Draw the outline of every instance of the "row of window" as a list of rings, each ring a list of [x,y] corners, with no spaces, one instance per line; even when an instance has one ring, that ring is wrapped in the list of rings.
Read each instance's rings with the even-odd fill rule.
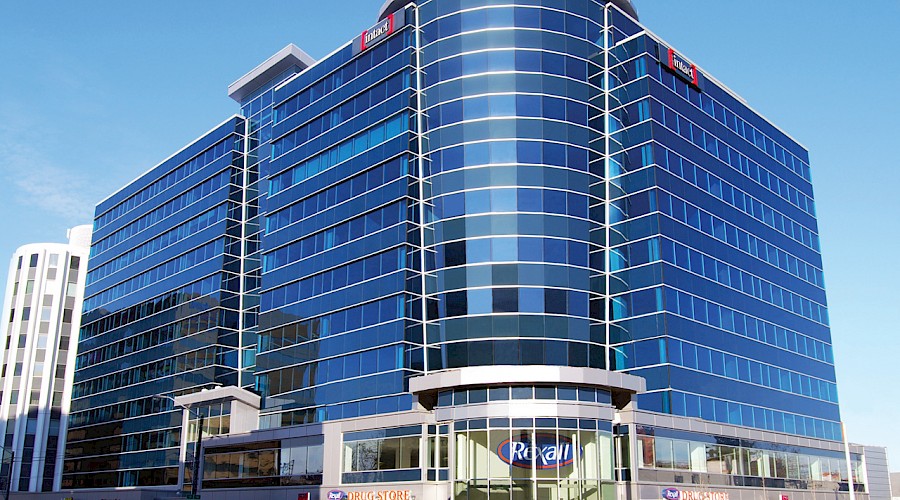
[[[77,268],[71,270],[69,274],[69,282],[67,282],[65,292],[67,297],[75,297],[78,288],[77,283]],[[27,296],[34,292],[34,288],[35,280],[29,279],[25,281],[24,293],[26,296],[24,303],[28,303],[30,302]],[[15,281],[14,284],[12,294],[13,299],[12,302],[15,303],[15,298],[18,292],[19,286],[19,281]],[[11,308],[10,321],[11,323],[15,309],[15,308]]]
[[[92,244],[90,257],[96,256],[112,247],[204,197],[229,184],[231,173],[230,169],[222,171],[149,212],[112,233],[103,239]]]
[[[124,441],[125,442],[123,452],[149,450],[164,448],[170,448],[178,446],[180,441],[180,430],[162,430],[126,435]]]
[[[408,174],[408,158],[404,156],[392,160],[328,188],[266,216],[266,233],[272,233],[286,226],[323,212],[332,207],[346,202],[360,195],[378,188]],[[367,197],[366,204],[372,206]]]
[[[334,107],[329,111],[311,120],[288,134],[294,136],[293,143],[302,144],[309,140],[338,126],[365,112],[378,104],[397,94],[409,86],[409,72],[402,72],[397,74],[382,82]],[[286,116],[297,112],[295,106],[300,104],[295,99],[291,99],[281,107]],[[280,112],[275,114],[280,116]]]
[[[221,274],[217,273],[136,305],[99,317],[98,316],[105,313],[97,310],[84,309],[83,323],[81,329],[81,342],[88,339],[165,310],[209,294],[221,288],[222,284]],[[145,327],[152,328],[153,324]]]
[[[570,13],[591,19],[603,19],[603,11],[604,3],[591,0],[542,0],[538,1],[530,0],[527,3],[539,4],[547,8]],[[470,8],[471,4],[478,5],[482,4],[465,0],[443,0],[439,1],[427,0],[419,5],[420,14],[423,19],[433,19],[443,15],[452,14],[464,8]],[[493,0],[491,4],[508,5],[499,1]]]
[[[73,429],[110,421],[142,416],[172,410],[172,402],[167,398],[148,397],[101,407],[92,407],[83,411],[73,412],[69,419],[68,439],[76,441],[91,437],[90,431],[85,430],[79,431]]]
[[[54,268],[58,266],[60,254],[50,253],[47,260],[49,268]],[[39,254],[31,254],[29,258],[29,268],[36,268],[38,263]],[[80,259],[79,257],[71,257],[76,260],[70,262],[69,267],[77,271]],[[19,255],[17,262],[17,271],[22,269],[24,255]]]
[[[276,250],[263,255],[263,272],[267,272],[291,263],[298,261],[396,225],[407,218],[408,205],[407,201],[401,201],[367,213],[295,241]],[[352,276],[354,280],[362,276]]]
[[[564,121],[584,126],[588,126],[588,105],[582,102],[546,95],[516,94],[495,94],[487,96],[467,97],[443,103],[428,109],[428,122],[431,130],[450,124],[479,119],[498,117],[526,117],[543,118]]]
[[[303,356],[296,356],[292,361],[311,362],[265,373],[258,382],[258,386],[266,396],[273,396],[320,384],[339,381],[351,378],[362,377],[404,368],[405,364],[405,345],[392,345],[327,359],[322,359],[313,353]]]
[[[614,47],[611,53],[615,59],[626,60],[631,58],[632,54],[652,52],[653,69],[651,75],[677,94],[703,112],[745,139],[750,144],[767,154],[805,180],[810,182],[809,166],[764,133],[714,98],[710,93],[721,90],[711,85],[707,91],[699,91],[677,77],[670,71],[664,70],[659,62],[661,52],[665,53],[666,48],[658,44],[647,36],[641,36]],[[642,57],[623,64],[630,65],[640,61],[645,71],[635,73],[637,78],[646,74],[646,61]],[[755,118],[768,125],[762,118],[756,114]],[[742,108],[742,112],[748,111]]]
[[[595,134],[587,127],[580,126],[561,121],[530,118],[499,118],[492,120],[481,120],[448,126],[429,132],[429,141],[435,150],[445,146],[462,145],[465,154],[465,144],[482,144],[471,151],[474,156],[466,159],[466,164],[452,162],[435,164],[435,172],[454,170],[466,166],[473,166],[491,164],[544,164],[569,168],[573,173],[588,172],[598,176],[603,175],[603,163],[597,161],[591,163],[589,168],[587,160],[598,160],[599,155],[588,149],[573,148],[569,150],[573,155],[569,157],[562,156],[565,144],[576,146],[589,144]],[[518,156],[518,147],[509,138],[513,129],[520,142],[543,141],[550,139],[556,141],[558,154],[552,155],[543,152],[543,163],[537,163],[536,158],[542,158],[537,155]],[[541,169],[519,169],[527,177],[533,177]],[[542,147],[539,142],[530,146],[540,152]]]
[[[779,344],[786,345],[786,349],[829,363],[833,363],[830,346],[820,342],[806,343],[807,337],[794,334],[790,331],[730,308],[719,305],[681,291],[666,287],[649,289],[622,295],[612,299],[613,318],[617,320],[640,315],[663,311],[663,289],[665,293],[665,310],[714,327],[774,345]]]
[[[365,76],[357,84],[360,88],[350,94],[352,94],[388,76],[388,71],[395,71],[391,67],[382,64],[391,56],[395,55],[408,45],[408,36],[405,32],[403,36],[393,37],[348,61],[352,50],[343,50],[313,66],[298,77],[276,90],[275,101],[279,102],[274,108],[273,120],[277,124],[298,110],[302,109],[362,75]],[[307,82],[320,75],[325,75],[313,84]],[[294,94],[286,99],[282,96]],[[336,67],[340,65],[344,65],[340,70]]]
[[[740,312],[670,288],[666,288],[666,310],[693,320],[772,345],[776,345],[791,351],[829,363],[833,363],[832,349],[830,345],[809,338],[771,323]]]
[[[837,387],[835,383],[748,359],[694,345],[671,338],[667,361],[690,368],[726,377],[772,388],[837,404],[838,400]]]
[[[660,105],[657,101],[652,101],[655,115],[662,122],[686,140],[693,143],[701,150],[706,152],[750,178],[765,188],[796,206],[805,212],[814,215],[815,208],[811,198],[771,173],[755,162],[668,108]],[[618,160],[611,163],[613,176],[621,174],[623,168],[627,169],[649,165],[652,161],[650,151],[640,150],[640,157],[642,161],[638,162],[638,151],[627,152],[613,157]],[[625,141],[625,146],[635,145],[651,139],[651,129],[648,122],[619,133],[618,140]],[[669,129],[658,129],[658,133],[662,133],[662,139],[668,138]],[[659,163],[667,159],[661,150],[656,155]],[[684,172],[685,176],[694,175],[693,169],[689,169]],[[673,164],[671,170],[677,173],[680,164]],[[749,206],[752,202],[737,200]],[[775,220],[767,223],[774,228]],[[646,79],[635,84],[646,84]],[[700,187],[708,188],[707,183]],[[637,106],[640,111],[644,106]],[[724,195],[717,195],[721,200]],[[781,228],[787,224],[781,223]]]
[[[472,215],[484,213],[517,212],[531,212],[566,215],[588,219],[589,197],[581,193],[550,189],[528,188],[488,188],[454,193],[435,199],[436,212],[444,219],[466,215]]]
[[[45,366],[44,362],[34,362],[31,367],[31,375],[35,377],[34,382],[35,387],[40,387],[40,378],[43,374]],[[2,376],[6,376],[7,367],[12,367],[13,371],[12,375],[18,377],[23,374],[24,362],[19,360],[14,365],[8,364],[4,364],[2,370]],[[65,365],[55,365],[55,372],[56,378],[61,379],[64,375]],[[10,394],[10,404],[14,406],[18,403],[19,390],[13,390]],[[30,404],[36,404],[40,396],[39,391],[32,391]]]
[[[86,281],[88,285],[176,243],[225,218],[227,214],[227,205],[220,205],[212,209],[134,248],[99,266],[95,266],[88,272]]]
[[[258,348],[259,353],[315,339],[372,326],[406,316],[405,295],[397,295],[331,313],[290,325],[261,333]]]
[[[798,258],[775,247],[768,247],[764,253],[767,257],[762,259],[776,266],[780,269],[820,288],[824,288],[824,276],[822,270]],[[622,183],[624,188],[632,192],[645,188],[652,175],[652,171],[644,172],[639,171],[624,179],[629,181]],[[735,227],[733,234],[726,235],[726,242],[741,249],[753,247],[752,241],[757,238],[747,236],[745,231]],[[681,213],[680,208],[673,207],[673,212]],[[767,258],[771,251],[774,255],[773,259]],[[635,189],[627,189],[630,187]]]
[[[540,314],[561,314],[582,317],[587,317],[589,313],[589,294],[586,292],[548,288],[520,288],[480,288],[443,294],[441,305],[441,317],[453,317],[469,315],[518,312]]]
[[[464,341],[440,344],[441,356],[435,359],[430,357],[429,368],[434,370],[478,366],[514,365],[543,365],[598,368],[607,369],[607,348],[605,344],[593,344],[585,342],[545,340],[515,340]],[[531,316],[526,317],[510,316],[482,316],[471,318],[449,320],[444,323],[448,338],[483,337],[493,331],[504,331],[511,337],[534,336],[558,337],[565,336],[582,338],[587,335],[580,332],[573,333],[580,325],[584,331],[588,331],[588,320],[580,319],[577,324],[572,321],[548,321],[549,317]],[[468,329],[459,334],[450,330],[455,327],[458,331],[467,325]],[[493,330],[486,329],[493,326]]]
[[[408,257],[405,246],[373,255],[310,277],[299,280],[263,293],[261,299],[261,309],[267,311],[278,309],[286,305],[300,301],[372,279],[376,277],[392,273],[407,266]]]
[[[699,263],[694,271],[705,271],[706,277],[715,281],[720,281],[723,285],[727,281],[729,287],[743,291],[759,299],[808,319],[824,325],[828,325],[828,309],[824,306],[798,294],[774,285],[740,271],[740,274],[723,272],[719,275],[716,271],[715,265],[701,268]],[[723,227],[724,222],[713,217],[714,229]],[[659,198],[667,198],[669,194],[661,192]],[[682,261],[686,264],[692,260],[687,257]],[[674,205],[682,201],[677,199],[672,199]],[[684,252],[689,247],[682,247],[682,257]],[[724,239],[724,235],[719,234],[719,239]],[[666,213],[665,208],[661,212]],[[702,211],[700,215],[706,215]]]
[[[545,165],[563,167],[587,173],[590,151],[574,145],[544,141],[516,141],[502,140],[494,141],[470,142],[432,152],[430,166],[432,175],[456,170],[466,167],[495,164],[529,165]]]
[[[704,190],[708,193],[785,235],[817,251],[819,243],[818,234],[786,216],[750,195],[702,169],[685,159],[670,151],[657,149],[657,152],[668,152],[665,156],[657,158],[657,163],[666,170]]]
[[[658,192],[660,211],[676,220],[741,250],[768,263],[773,266],[813,283],[818,283],[818,278],[810,278],[818,273],[810,273],[811,266],[799,266],[800,260],[777,247],[693,205],[662,191]],[[817,321],[827,325],[827,313],[823,308]],[[806,275],[801,275],[801,270],[806,271]],[[792,264],[797,263],[796,269]]]
[[[699,371],[754,384],[837,404],[838,400],[836,384],[796,372],[776,367],[724,352],[670,338],[667,350],[665,338],[654,341],[640,342],[634,344],[636,362],[643,366],[670,363]]]
[[[788,169],[808,182],[811,182],[811,174],[809,165],[788,151],[782,146],[745,120],[710,96],[709,93],[700,92],[688,85],[673,74],[661,69],[654,76],[671,90],[684,97],[707,115],[712,117],[722,124]]]
[[[260,428],[286,427],[306,423],[310,423],[378,414],[390,413],[408,409],[412,407],[411,394],[402,394],[331,405],[284,411],[280,412],[261,415],[260,420]]]
[[[358,114],[341,121],[339,116],[335,119],[340,122],[331,126],[322,123],[328,118],[317,119],[286,134],[272,141],[273,151],[273,158],[300,148],[294,155],[305,157],[311,152],[318,152],[335,143],[348,137],[371,124],[382,120],[385,116],[409,105],[409,98],[407,93],[398,93],[393,95],[386,100]]]
[[[84,310],[92,310],[126,295],[151,285],[177,273],[182,272],[198,264],[223,255],[225,248],[225,238],[219,238],[168,261],[132,277],[85,299]]]
[[[409,87],[409,79],[398,75],[401,88],[396,87],[397,80],[390,84],[393,92],[387,92],[386,81],[396,73],[401,71],[409,74],[410,57],[408,53],[392,54],[390,58],[380,61],[376,67],[319,99],[311,101],[304,94],[309,94],[308,90],[289,98],[277,106],[272,114],[273,118],[272,127],[275,137],[280,136],[319,115],[329,115],[328,110],[337,109],[346,104],[355,108],[355,112],[345,111],[344,121],[394,96],[404,87]]]
[[[484,388],[460,389],[438,392],[437,407],[447,407],[456,405],[475,404],[498,401],[519,400],[548,400],[594,402],[608,405],[612,404],[611,393],[607,390],[585,387],[563,386],[518,386],[512,387],[501,386]]]
[[[342,333],[333,331],[329,336],[321,337],[319,330],[311,331],[310,328],[320,328],[320,321],[312,325],[308,322],[295,323],[274,328],[281,331],[270,331],[261,336],[261,343],[254,347],[258,354],[298,344],[304,344],[299,348],[282,351],[274,356],[262,356],[256,367],[257,372],[279,367],[289,362],[302,362],[314,359],[342,355],[346,353],[375,348],[405,341],[404,322],[390,321],[366,329]],[[291,353],[291,359],[284,362],[287,353]]]
[[[114,488],[120,486],[159,485],[177,486],[179,475],[179,466],[163,467],[153,467],[156,463],[151,463],[147,460],[139,459],[141,463],[135,464],[130,460],[127,466],[141,468],[128,470],[116,470],[123,461],[118,457],[98,459],[93,457],[88,459],[67,460],[64,465],[67,474],[63,474],[62,483],[64,489],[79,488]],[[75,474],[67,473],[77,469],[80,473]],[[177,457],[172,459],[171,463],[177,462]],[[140,458],[145,454],[137,454]]]
[[[269,178],[269,191],[270,195],[297,184],[340,163],[406,131],[409,119],[408,115],[401,113],[366,130],[302,162],[279,174]],[[284,142],[275,142],[272,149],[272,158],[279,156],[294,147],[287,148]]]
[[[565,264],[582,267],[588,267],[588,244],[580,241],[551,238],[529,237],[496,237],[461,240],[445,244],[439,255],[444,256],[440,267],[446,267],[493,262],[540,262]]]
[[[730,166],[763,187],[811,216],[815,216],[815,203],[813,198],[782,179],[745,155],[739,152],[723,142],[719,142],[714,149],[716,157],[725,164]],[[682,130],[681,123],[691,123],[665,105],[661,105],[661,111],[657,113],[659,121],[677,134]],[[678,160],[672,157],[672,152],[668,150],[669,160],[664,166],[662,162],[666,160],[659,151],[656,156],[661,165],[681,176],[678,172]],[[654,100],[654,109],[657,104]],[[683,159],[681,161],[686,162],[689,160]]]
[[[204,454],[203,476],[204,488],[215,488],[219,487],[214,480],[240,479],[246,481],[256,478],[291,476],[320,475],[323,471],[324,452],[322,444],[301,444],[285,446],[285,444],[295,440],[284,440],[279,447],[278,442],[266,443],[276,447],[265,449],[258,449],[250,451],[226,451],[222,448],[209,448]]]
[[[215,364],[226,366],[234,365],[225,359],[230,355],[234,355],[234,351],[230,348],[219,346],[212,346],[206,348],[157,361],[137,367],[120,371],[104,376],[84,381],[80,381],[73,386],[72,397],[74,398],[91,395],[100,392],[119,388],[151,380],[201,368]]]
[[[234,146],[234,150],[241,150],[239,139],[225,139],[212,146],[192,159],[186,162],[123,201],[94,220],[94,230],[104,227],[115,219],[155,196],[164,190],[209,164],[226,153],[229,146]]]
[[[509,7],[505,6],[495,7],[494,6],[459,12],[437,19],[424,25],[422,31],[423,45],[439,40],[455,36],[461,33],[494,28],[525,28],[564,33],[583,39],[595,40],[599,35],[601,28],[596,22],[566,11],[534,7]],[[603,19],[599,13],[597,19]]]
[[[763,323],[761,327],[749,316],[746,325],[743,317],[735,317],[734,321],[738,322],[734,330],[742,335],[751,337],[763,342],[806,356],[826,362],[830,359],[831,346],[821,341],[797,332],[769,323]],[[620,268],[623,255],[627,255],[628,266],[640,266],[661,259],[660,246],[655,237],[611,250],[611,261],[613,269]],[[662,237],[662,244],[665,260],[671,263],[676,261],[680,262],[684,255],[682,250],[682,257],[676,257],[675,249],[678,244]],[[695,259],[690,254],[686,259]],[[706,256],[698,256],[702,261]],[[747,333],[751,328],[754,333]],[[760,328],[759,334],[755,331]]]
[[[752,275],[722,261],[715,259],[690,248],[685,245],[666,239],[662,239],[662,257],[664,261],[672,264],[725,286],[739,291],[776,306],[799,314],[808,307],[826,307],[794,292]],[[806,306],[805,302],[809,302],[810,306]]]
[[[587,82],[589,67],[591,72],[599,71],[597,66],[582,59],[554,52],[501,49],[496,49],[453,56],[430,65],[426,70],[426,87],[443,83],[466,76],[499,71],[537,72],[543,75],[567,77],[580,82]]]
[[[645,468],[672,469],[706,473],[820,481],[848,481],[848,474],[846,460],[840,458],[785,451],[779,451],[732,445],[715,444],[648,435],[639,435],[639,466]],[[859,482],[861,463],[854,459],[853,475],[855,484]]]
[[[318,369],[318,363],[313,362],[296,368],[306,370],[308,374],[302,385],[298,385],[293,392],[284,393],[278,397],[282,410],[309,409],[318,405],[327,405],[328,420],[346,418],[340,415],[346,407],[343,403],[349,401],[356,401],[362,406],[363,400],[368,400],[372,406],[368,407],[374,409],[378,402],[369,398],[383,399],[383,395],[405,395],[404,380],[414,373],[400,370],[371,374],[363,378],[344,380],[316,386],[311,386],[324,380],[324,372]],[[401,411],[395,406],[389,406],[379,413]],[[411,406],[407,406],[402,410],[409,410]],[[401,401],[395,400],[394,405]],[[389,405],[393,403],[383,403]]]
[[[420,436],[387,438],[351,441],[344,441],[343,448],[342,472],[351,472],[404,469],[419,469],[419,452]]]
[[[652,411],[663,411],[712,421],[757,428],[767,430],[836,441],[841,439],[840,423],[812,417],[784,412],[776,410],[675,391],[669,394],[660,392],[638,395],[640,408]]]
[[[815,251],[819,251],[819,238],[817,234],[777,212],[768,206],[740,191],[723,189],[723,185],[717,177],[709,177],[705,170],[699,169],[695,170],[692,164],[688,163],[687,168],[679,172],[680,176],[717,197],[794,240]],[[635,126],[625,131],[635,143],[649,140],[650,122]],[[652,162],[651,153],[653,148],[649,145],[645,145],[642,154],[645,164]],[[730,199],[725,198],[730,195]],[[635,135],[639,136],[636,140]]]
[[[142,331],[141,333],[113,342],[104,345],[100,348],[85,352],[79,353],[76,359],[76,369],[84,368],[102,363],[126,355],[147,349],[156,347],[174,340],[216,327],[225,322],[226,311],[208,311],[192,317],[154,329]]]

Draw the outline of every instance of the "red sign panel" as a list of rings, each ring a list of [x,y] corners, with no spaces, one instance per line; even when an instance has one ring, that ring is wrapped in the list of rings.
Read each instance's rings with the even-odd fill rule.
[[[360,51],[364,51],[368,48],[391,35],[394,31],[395,24],[394,19],[395,14],[390,14],[386,18],[370,29],[362,32],[361,40]]]

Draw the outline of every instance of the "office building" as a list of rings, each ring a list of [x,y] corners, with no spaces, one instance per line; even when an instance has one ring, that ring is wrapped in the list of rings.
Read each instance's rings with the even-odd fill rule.
[[[427,0],[414,5],[399,0],[385,2],[374,25],[318,62],[291,44],[229,86],[242,112],[98,206],[87,296],[75,402],[85,437],[116,420],[120,435],[164,433],[165,439],[140,440],[117,458],[72,457],[66,477],[73,486],[156,485],[193,482],[176,476],[181,422],[173,406],[145,407],[132,418],[94,412],[96,407],[158,392],[192,401],[191,411],[219,417],[237,392],[199,391],[209,381],[246,388],[261,395],[257,432],[234,433],[219,423],[208,434],[231,434],[205,442],[201,488],[222,498],[297,494],[320,498],[648,498],[725,500],[731,495],[783,494],[811,500],[819,492],[867,491],[863,447],[843,448],[808,154],[803,147],[675,49],[640,25],[630,2]],[[138,353],[108,349],[130,335],[145,335],[143,301],[211,275],[212,286],[187,296],[230,318],[190,348],[217,347],[215,372],[200,376],[196,366],[153,372],[139,382],[115,379],[128,355],[156,364],[156,342]],[[112,264],[186,219],[152,218],[131,243],[113,236],[213,175],[231,179],[188,203],[225,207],[225,221],[171,248],[155,247],[149,262],[127,270]],[[173,173],[224,137],[228,160],[193,177]],[[156,277],[126,290],[136,274],[158,269]],[[172,175],[174,188],[142,192]],[[204,258],[181,258],[220,241]],[[164,356],[179,357],[186,347],[174,342]],[[105,474],[83,474],[100,462]]]
[[[75,354],[75,340],[79,327],[91,231],[90,225],[72,227],[68,233],[68,243],[52,243],[30,244],[19,247],[11,258],[4,301],[1,350],[2,368],[0,372],[0,429],[5,429],[0,469],[4,490],[9,479],[9,490],[30,492],[49,491],[59,488],[59,474],[62,464]]]
[[[215,385],[254,386],[250,372],[255,344],[239,333],[253,328],[245,324],[249,280],[244,280],[248,260],[243,238],[247,230],[246,203],[245,120],[235,115],[98,204],[94,223],[77,360],[62,489],[176,484],[179,470],[182,414],[167,397]]]

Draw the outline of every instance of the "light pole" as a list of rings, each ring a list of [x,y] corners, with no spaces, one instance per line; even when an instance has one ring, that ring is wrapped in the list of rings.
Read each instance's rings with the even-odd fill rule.
[[[205,415],[194,409],[188,406],[178,404],[173,396],[162,394],[153,396],[157,399],[166,399],[171,401],[174,405],[179,407],[198,418],[198,430],[195,443],[194,456],[192,466],[192,481],[190,498],[199,498],[198,494],[202,437]],[[183,485],[184,479],[183,464],[182,469],[181,484]],[[185,431],[183,423],[182,425],[182,431]]]
[[[9,500],[14,461],[15,454],[14,450],[11,450],[4,447],[0,447],[3,454],[9,454],[9,467],[7,475],[5,482],[6,482],[4,496],[5,500]]]

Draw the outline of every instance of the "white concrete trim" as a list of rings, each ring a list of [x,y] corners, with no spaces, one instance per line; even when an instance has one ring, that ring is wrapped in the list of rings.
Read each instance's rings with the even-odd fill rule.
[[[445,370],[422,376],[411,378],[409,382],[410,392],[415,393],[436,391],[456,387],[507,384],[568,384],[606,387],[634,392],[644,392],[646,384],[643,378],[619,372],[591,368],[533,365],[508,365],[504,366],[482,366]]]

